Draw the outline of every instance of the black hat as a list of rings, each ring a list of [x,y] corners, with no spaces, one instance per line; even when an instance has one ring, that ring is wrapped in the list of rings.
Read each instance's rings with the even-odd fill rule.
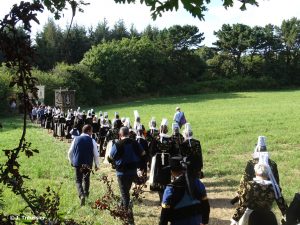
[[[183,158],[179,156],[174,157],[170,158],[169,164],[170,163],[168,167],[172,170],[184,170],[184,168],[182,164],[183,162]]]

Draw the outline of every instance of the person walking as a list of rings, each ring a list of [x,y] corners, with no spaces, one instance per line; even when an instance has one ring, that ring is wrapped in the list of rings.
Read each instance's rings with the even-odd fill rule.
[[[176,107],[175,111],[176,111],[174,115],[174,119],[173,117],[174,122],[176,122],[179,126],[180,128],[187,123],[184,113],[184,112],[181,111],[180,107]]]
[[[247,181],[243,187],[243,189],[239,195],[239,204],[234,213],[231,220],[231,225],[278,225],[276,218],[274,214],[271,210],[273,204],[275,200],[282,213],[286,210],[286,206],[284,202],[276,201],[278,199],[282,196],[281,191],[275,179],[271,169],[268,163],[269,159],[267,154],[264,153],[260,155],[259,161],[254,167],[255,172],[255,176],[252,181]]]
[[[170,221],[172,225],[199,225],[208,224],[209,220],[210,207],[205,188],[204,184],[198,179],[194,177],[189,177],[187,171],[187,162],[181,157],[179,156],[170,158],[170,163],[169,167],[173,178],[173,182],[165,187],[164,192],[161,207],[162,205],[160,220],[159,225],[167,225]]]
[[[145,152],[137,141],[129,138],[129,127],[122,127],[120,130],[120,141],[114,144],[111,150],[109,157],[110,161],[115,165],[117,177],[118,182],[121,195],[122,202],[121,203],[124,208],[128,214],[130,224],[134,224],[133,212],[132,211],[132,206],[130,206],[130,196],[129,192],[133,182],[137,176],[137,168],[143,168],[143,165],[140,163],[143,162],[143,157],[145,157]]]
[[[90,174],[93,164],[93,160],[95,164],[95,170],[97,171],[99,167],[99,156],[95,140],[91,138],[93,131],[91,125],[84,125],[82,129],[82,134],[73,140],[68,153],[69,160],[71,164],[75,169],[76,185],[78,193],[80,200],[80,204],[81,206],[85,205],[85,199],[89,197],[90,179]]]

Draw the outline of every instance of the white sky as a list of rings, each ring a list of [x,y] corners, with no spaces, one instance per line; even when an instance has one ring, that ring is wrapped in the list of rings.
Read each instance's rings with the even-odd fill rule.
[[[241,23],[253,26],[258,25],[263,26],[269,23],[276,25],[280,25],[282,20],[300,16],[300,0],[258,0],[260,7],[248,6],[246,11],[239,11],[240,3],[236,0],[235,7],[225,10],[222,4],[223,0],[212,0],[213,3],[208,5],[209,10],[205,14],[205,21],[200,21],[192,16],[181,7],[177,12],[167,12],[155,21],[151,20],[150,8],[140,4],[117,4],[112,0],[84,0],[91,4],[84,7],[85,13],[77,13],[74,19],[74,23],[88,27],[92,26],[95,27],[99,21],[103,21],[106,17],[111,28],[117,20],[123,19],[128,28],[128,30],[133,23],[138,31],[142,31],[148,24],[155,26],[161,29],[176,24],[183,25],[188,24],[197,26],[201,32],[204,32],[205,38],[203,44],[210,46],[216,39],[212,32],[219,30],[224,23],[230,24]],[[0,20],[4,15],[8,13],[12,5],[21,1],[15,0],[0,0]],[[33,32],[41,31],[51,13],[46,12],[39,15],[40,25],[33,25]],[[64,17],[56,22],[63,28],[71,21],[71,11],[68,10],[64,12]]]

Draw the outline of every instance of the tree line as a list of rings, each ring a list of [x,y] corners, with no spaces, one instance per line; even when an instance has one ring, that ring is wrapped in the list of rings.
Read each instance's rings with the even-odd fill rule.
[[[270,24],[263,27],[259,26],[250,27],[244,24],[225,24],[218,30],[214,32],[217,39],[212,47],[203,46],[204,34],[195,26],[188,25],[182,26],[177,25],[161,30],[149,25],[141,33],[132,25],[128,29],[123,20],[117,21],[111,29],[106,19],[99,23],[96,27],[87,28],[83,26],[75,25],[65,29],[60,28],[53,20],[48,20],[41,32],[37,33],[34,42],[37,54],[33,63],[36,68],[32,73],[38,78],[40,83],[46,85],[46,103],[53,103],[54,95],[53,89],[64,87],[77,90],[77,99],[79,103],[92,104],[99,104],[111,99],[118,99],[124,97],[136,97],[142,95],[164,94],[193,93],[204,91],[228,91],[284,87],[300,85],[300,56],[299,52],[300,40],[300,22],[296,17],[282,22],[281,27]]]

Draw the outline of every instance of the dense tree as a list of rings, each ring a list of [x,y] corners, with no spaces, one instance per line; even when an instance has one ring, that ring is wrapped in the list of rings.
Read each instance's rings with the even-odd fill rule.
[[[249,46],[250,60],[252,61],[254,56],[259,53],[259,49],[260,50],[263,48],[265,40],[265,35],[264,28],[259,26],[256,26],[250,29],[249,42]]]
[[[4,61],[4,53],[3,55],[2,51],[0,51],[0,67],[1,65]]]
[[[216,39],[218,40],[214,43],[220,51],[225,52],[231,55],[236,67],[236,71],[240,76],[241,72],[241,58],[242,54],[246,53],[247,50],[250,46],[249,35],[250,37],[250,27],[246,25],[242,24],[233,24],[232,26],[228,24],[224,24],[220,30],[214,33],[218,39]]]
[[[167,29],[167,37],[170,41],[174,47],[176,49],[181,50],[185,50],[193,48],[199,47],[201,42],[204,40],[204,33],[200,33],[199,30],[196,26],[188,25],[181,26],[179,25],[175,25]]]
[[[117,40],[121,40],[122,38],[126,38],[130,37],[130,34],[126,27],[125,22],[124,24],[124,20],[121,19],[117,21],[114,25],[113,29],[111,31],[111,39]]]
[[[300,22],[297,18],[293,18],[289,20],[283,20],[279,31],[283,46],[284,54],[286,57],[286,65],[290,67],[291,62],[293,59],[297,59],[297,56],[299,52],[300,42]]]
[[[56,25],[54,21],[50,19],[48,19],[48,21],[44,26],[42,31],[38,33],[37,32],[36,39],[35,38],[37,52],[36,63],[37,67],[42,70],[48,70],[53,68],[56,63],[61,61],[62,57],[62,45],[63,35],[61,29],[58,25]]]
[[[90,37],[93,45],[96,45],[105,41],[107,41],[111,40],[111,32],[108,25],[108,21],[104,18],[104,20],[103,21],[98,23],[95,29],[95,31],[91,31]]]
[[[129,36],[132,38],[133,37],[140,37],[141,35],[140,34],[134,25],[135,24],[131,24],[129,32]]]
[[[200,57],[192,52],[181,54],[179,58],[176,52],[169,51],[172,47],[166,49],[161,47],[160,43],[151,41],[148,37],[144,36],[141,39],[135,38],[128,39],[124,38],[120,41],[107,42],[94,47],[90,51],[86,53],[82,62],[86,67],[90,69],[94,76],[102,81],[101,86],[102,93],[104,97],[116,97],[137,95],[143,93],[150,93],[159,92],[161,88],[181,83],[186,83],[190,81],[196,81],[201,75],[205,69],[203,62]]]
[[[62,61],[66,63],[71,64],[77,63],[81,61],[85,52],[89,50],[91,46],[91,41],[88,35],[86,30],[84,26],[73,25],[70,29],[66,29],[63,33],[62,46]]]
[[[283,48],[281,52],[281,54],[284,58],[285,66],[285,71],[286,75],[291,83],[300,83],[300,78],[299,74],[300,64],[299,59],[300,61],[300,22],[297,18],[293,18],[289,20],[283,20],[279,32],[278,31],[282,44]]]
[[[216,49],[212,47],[203,46],[198,48],[195,51],[195,52],[199,57],[205,61],[206,61],[213,58],[217,53]]]
[[[159,35],[160,31],[157,27],[153,27],[150,25],[148,25],[142,32],[142,36],[146,36],[147,37],[151,40],[153,40],[151,41],[157,40],[157,39]]]

